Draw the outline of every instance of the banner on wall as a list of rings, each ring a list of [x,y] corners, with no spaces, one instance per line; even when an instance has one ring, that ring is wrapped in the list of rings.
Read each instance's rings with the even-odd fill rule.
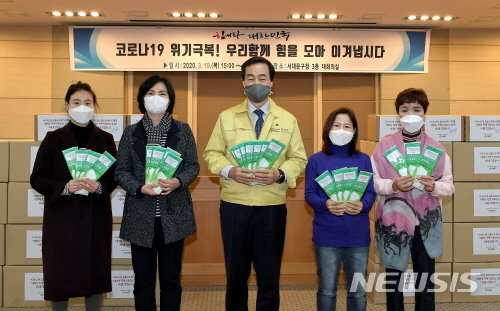
[[[283,28],[234,28],[212,27],[90,27],[70,26],[69,35],[71,69],[86,71],[104,70],[125,71],[239,71],[243,62],[252,56],[263,56],[273,63],[277,71],[304,72],[339,72],[428,73],[430,30],[360,29],[305,29]]]

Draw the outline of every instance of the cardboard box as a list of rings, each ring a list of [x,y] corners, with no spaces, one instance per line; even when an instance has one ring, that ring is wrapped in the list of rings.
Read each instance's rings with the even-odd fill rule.
[[[128,126],[136,123],[142,119],[143,115],[144,114],[129,114],[131,115],[126,115],[126,126]]]
[[[450,284],[451,280],[452,270],[452,263],[436,263],[435,268],[436,273],[444,273],[438,278],[447,284]],[[367,297],[371,300],[376,304],[386,304],[386,292],[375,291],[375,285],[374,286],[373,290],[369,291],[367,288]],[[370,273],[375,273],[376,278],[374,284],[376,283],[379,274],[385,272],[385,268],[375,263],[371,259],[368,262],[368,276],[370,276]],[[436,302],[452,302],[452,294],[448,286],[443,292],[436,292],[435,298]],[[410,293],[405,293],[404,303],[415,303],[415,297]],[[411,270],[413,265],[409,264],[407,269]],[[412,272],[407,270],[408,273]],[[436,290],[438,287],[436,285]],[[382,287],[385,288],[385,285]]]
[[[41,115],[35,115],[35,139],[38,141],[42,141],[45,137],[48,131],[53,131],[63,127],[67,124],[70,119],[69,114],[45,114]],[[97,127],[113,135],[115,141],[120,141],[126,122],[124,115],[112,114],[107,115],[94,115],[93,120]]]
[[[442,142],[446,141],[451,142],[464,140],[464,116],[442,115],[426,115],[424,119],[424,131],[430,136],[436,140]],[[395,115],[368,115],[368,131],[367,138],[371,141],[379,141],[386,135],[394,133],[401,129],[401,126],[399,116]]]
[[[399,118],[397,115],[368,115],[367,136],[368,141],[375,141],[377,142],[386,135],[391,134],[401,129]]]
[[[10,182],[8,188],[8,224],[21,224],[32,223],[41,224],[43,221],[44,196],[32,189],[32,188],[29,182]]]
[[[7,209],[8,203],[7,205],[8,199],[8,183],[0,183],[0,224],[3,224],[7,223]]]
[[[5,235],[5,225],[1,224],[3,225],[0,225],[0,266],[3,265],[5,265],[5,243],[6,240]]]
[[[42,225],[40,224],[25,225],[7,224],[6,227],[6,265],[42,265]]]
[[[453,217],[454,211],[453,204],[454,200],[454,196],[452,195],[453,196],[447,197],[442,199],[442,219],[444,223],[449,223],[453,222]]]
[[[124,306],[124,307],[128,306],[133,307],[134,305],[133,286],[134,284],[134,276],[133,269],[131,265],[112,265],[112,292],[104,294],[103,306]],[[156,286],[156,300],[158,306],[160,303],[159,286],[159,282],[157,277]]]
[[[9,141],[0,141],[0,182],[8,182],[9,180]]]
[[[452,223],[443,223],[444,241],[443,243],[444,245],[443,255],[437,258],[436,259],[436,263],[444,263],[453,261],[453,228]],[[370,221],[370,230],[371,240],[369,256],[370,260],[377,264],[380,263],[380,256],[378,250],[376,250],[374,245],[375,239],[375,222]],[[410,264],[412,261],[410,256],[410,258]]]
[[[112,207],[113,223],[116,224],[121,224],[125,199],[126,191],[119,187],[113,191],[111,195],[111,203]]]
[[[4,307],[50,307],[50,302],[43,300],[43,275],[42,266],[4,266],[3,273],[4,279],[4,284],[8,284],[10,286],[4,286],[3,294],[4,298],[3,303]]]
[[[491,262],[489,263],[453,263],[453,272],[459,276],[456,284],[456,288],[452,295],[453,302],[496,302],[500,301],[500,262]],[[470,280],[467,283],[462,281],[462,277],[465,281],[466,276]],[[479,273],[479,275],[468,275],[466,274]],[[471,306],[471,311],[475,308]],[[473,291],[472,287],[476,289]]]
[[[133,269],[131,265],[112,265],[112,292],[104,294],[103,306],[134,306],[134,297],[133,293],[134,281],[134,274]]]
[[[358,141],[359,145],[359,150],[364,153],[365,153],[370,156],[372,155],[375,148],[378,143],[379,142],[363,140],[360,140]]]
[[[0,301],[3,301],[3,282],[0,282]],[[3,280],[3,266],[0,266],[0,279]],[[8,284],[7,282],[6,284]]]
[[[113,224],[112,245],[112,265],[132,265],[131,258],[131,247],[129,242],[121,239],[119,236],[120,230],[121,225],[117,224]]]
[[[437,141],[442,142],[459,142],[464,140],[465,127],[464,126],[464,116],[450,115],[426,115],[424,119],[424,129],[426,133]]]
[[[9,198],[7,206],[8,206],[8,224],[21,224],[34,223],[39,224],[43,223],[44,196],[35,191],[31,186],[29,182],[10,182],[8,188]],[[125,190],[119,188],[114,190],[111,196],[113,219],[113,223],[121,224],[125,195]],[[3,213],[6,219],[7,212],[2,212],[2,204],[3,198],[0,196],[0,223],[1,223]],[[2,194],[2,183],[0,183],[0,195]],[[4,196],[7,203],[7,195]]]
[[[500,223],[454,223],[453,228],[454,235],[453,237],[454,249],[453,262],[500,262]]]
[[[484,115],[480,116],[466,116],[465,119],[466,130],[465,141],[500,141],[500,115]]]
[[[455,187],[454,216],[454,222],[500,222],[500,182],[495,183],[495,182],[486,183],[482,182],[456,182]]]
[[[9,156],[9,181],[22,182],[29,182],[34,162],[41,142],[33,141],[24,141],[20,140],[18,141],[10,141]]]
[[[455,142],[453,145],[453,171],[454,181],[500,181],[500,142]]]
[[[7,265],[42,265],[42,253],[41,251],[42,243],[41,239],[42,235],[42,225],[26,225],[8,224],[6,227],[6,261]],[[119,238],[120,225],[117,224],[113,225],[112,254],[112,264],[131,265],[131,258],[130,243]],[[0,250],[0,256],[4,253]],[[2,236],[0,233],[0,243]]]

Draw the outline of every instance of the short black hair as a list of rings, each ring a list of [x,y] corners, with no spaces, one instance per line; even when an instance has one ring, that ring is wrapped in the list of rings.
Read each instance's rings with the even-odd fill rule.
[[[399,114],[399,110],[400,106],[406,103],[413,103],[417,102],[421,105],[423,109],[425,114],[427,110],[430,103],[429,102],[426,93],[423,89],[417,88],[408,88],[399,93],[396,98],[395,103],[396,113]]]
[[[249,59],[244,62],[241,66],[241,74],[242,80],[245,80],[246,71],[246,67],[258,63],[262,63],[267,64],[269,68],[270,80],[273,81],[274,79],[275,73],[275,69],[271,62],[269,61],[265,58],[256,56]]]
[[[94,106],[99,107],[97,101],[95,92],[93,91],[91,87],[88,83],[84,83],[80,81],[76,83],[71,85],[70,86],[67,91],[65,98],[65,102],[69,103],[70,101],[70,97],[75,93],[78,91],[86,91],[91,94],[92,98],[93,98]]]
[[[351,156],[355,153],[359,153],[359,150],[357,150],[358,132],[358,124],[354,112],[350,109],[346,107],[340,107],[332,112],[327,118],[324,125],[322,135],[323,144],[322,149],[323,152],[328,155],[331,155],[332,153],[330,149],[330,141],[329,134],[331,129],[338,114],[344,114],[348,115],[352,123],[354,131],[353,137],[349,144],[349,156]]]
[[[137,97],[138,107],[141,113],[145,114],[146,110],[144,103],[144,97],[148,92],[156,83],[161,82],[165,84],[167,91],[169,99],[169,104],[166,110],[172,115],[175,103],[175,94],[173,86],[170,81],[166,78],[158,75],[153,75],[145,80],[139,87]]]

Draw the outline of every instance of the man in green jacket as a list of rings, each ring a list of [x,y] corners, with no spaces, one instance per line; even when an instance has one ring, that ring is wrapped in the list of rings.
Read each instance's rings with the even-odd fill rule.
[[[248,290],[247,284],[251,269],[252,261],[257,275],[257,310],[268,311],[279,310],[279,280],[286,225],[286,189],[296,187],[296,179],[306,166],[307,159],[297,121],[293,115],[276,105],[270,98],[275,72],[273,65],[267,59],[260,57],[253,57],[242,64],[241,73],[244,88],[247,98],[243,103],[228,109],[221,113],[203,155],[210,171],[221,176],[220,182],[222,187],[220,212],[227,278],[226,303],[226,310],[247,310]],[[229,149],[242,142],[255,140],[268,142],[274,139],[284,146],[278,158],[270,168],[252,169],[240,167]]]

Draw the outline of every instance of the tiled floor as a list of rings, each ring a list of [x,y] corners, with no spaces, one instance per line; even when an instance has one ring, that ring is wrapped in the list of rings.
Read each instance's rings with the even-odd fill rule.
[[[184,287],[183,298],[181,311],[224,311],[224,286],[191,286],[189,287]],[[281,311],[311,311],[315,310],[316,286],[310,285],[298,285],[294,286],[282,286],[281,297]],[[441,311],[496,311],[500,310],[500,301],[493,303],[441,303],[437,304],[436,310]],[[337,310],[346,310],[346,288],[341,288],[338,293]],[[50,311],[50,308],[0,308],[0,311]],[[255,286],[250,286],[249,302],[250,310],[255,310],[255,302],[256,290]],[[101,311],[133,311],[134,307],[103,307]],[[369,301],[367,311],[385,311],[385,305],[375,305]],[[73,306],[68,309],[71,311],[83,311],[86,309],[82,306]],[[405,309],[409,311],[414,309],[414,305],[408,303]]]

